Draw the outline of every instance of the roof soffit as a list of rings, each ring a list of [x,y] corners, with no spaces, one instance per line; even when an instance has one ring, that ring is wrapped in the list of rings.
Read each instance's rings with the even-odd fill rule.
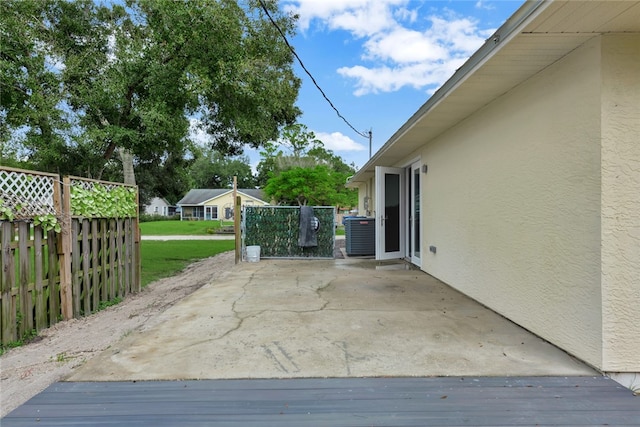
[[[372,177],[376,165],[392,166],[424,144],[440,135],[455,125],[566,55],[590,39],[606,32],[640,31],[640,1],[564,1],[560,2],[544,2],[544,6],[535,17],[521,25],[513,37],[496,47],[487,59],[465,78],[447,92],[441,99],[429,106],[431,99],[409,119],[351,180],[355,183],[364,181]]]

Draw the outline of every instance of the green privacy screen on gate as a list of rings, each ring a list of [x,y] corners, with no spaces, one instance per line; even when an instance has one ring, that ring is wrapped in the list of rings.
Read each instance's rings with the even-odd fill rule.
[[[317,247],[305,248],[298,245],[299,229],[300,207],[280,206],[244,206],[242,220],[243,246],[260,246],[260,258],[334,258],[335,222],[335,207],[313,207],[314,216],[319,220],[319,228],[317,232]]]

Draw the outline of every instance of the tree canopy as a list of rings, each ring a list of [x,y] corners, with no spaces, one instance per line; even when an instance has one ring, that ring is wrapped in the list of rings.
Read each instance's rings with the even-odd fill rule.
[[[293,55],[261,8],[263,4],[285,34],[292,34],[296,17],[279,12],[276,0],[255,1],[215,0],[184,1],[162,0],[129,0],[102,5],[90,0],[5,0],[0,11],[0,137],[4,153],[20,151],[34,166],[42,170],[101,178],[123,177],[130,182],[134,167],[140,176],[162,169],[165,174],[179,172],[189,146],[189,125],[192,120],[201,120],[214,148],[224,154],[240,154],[245,144],[256,148],[278,137],[281,126],[293,123],[300,112],[295,104],[300,84],[292,69]],[[4,149],[19,144],[20,150]]]
[[[355,168],[344,163],[340,157],[336,155],[330,150],[324,148],[324,144],[303,124],[295,124],[286,127],[282,133],[283,139],[279,142],[288,152],[278,148],[274,143],[265,145],[265,149],[261,153],[262,159],[258,167],[258,181],[264,180],[264,192],[279,204],[288,205],[308,205],[350,207],[357,205],[357,193],[353,190],[345,188],[346,179],[355,173]]]
[[[194,188],[206,188],[210,189],[231,188],[233,184],[233,176],[237,177],[237,184],[239,188],[255,188],[255,180],[250,165],[250,161],[248,157],[243,155],[239,156],[225,156],[219,152],[214,150],[205,150],[193,163],[189,169],[189,174]]]
[[[353,206],[355,202],[355,193],[345,188],[345,176],[332,170],[326,165],[317,165],[311,168],[296,167],[283,171],[270,179],[264,189],[265,193],[276,200],[279,204],[287,205],[343,206]]]

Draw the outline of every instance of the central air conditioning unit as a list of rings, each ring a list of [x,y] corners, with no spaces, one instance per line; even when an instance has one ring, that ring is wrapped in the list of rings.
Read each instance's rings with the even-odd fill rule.
[[[375,218],[359,217],[353,217],[345,219],[345,243],[347,256],[364,256],[375,255],[375,249],[376,245],[375,240]]]

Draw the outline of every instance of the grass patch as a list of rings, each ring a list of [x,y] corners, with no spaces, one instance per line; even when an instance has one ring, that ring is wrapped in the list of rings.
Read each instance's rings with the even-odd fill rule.
[[[156,280],[167,277],[173,276],[183,270],[186,266],[195,261],[216,255],[223,252],[234,250],[235,246],[235,240],[195,240],[177,241],[141,241],[141,260],[142,266],[141,279],[141,283],[143,287]]]
[[[23,337],[16,341],[10,342],[7,344],[0,346],[0,357],[9,349],[19,347],[33,340],[37,337],[37,333],[35,329],[25,333]]]
[[[109,307],[116,305],[123,301],[121,297],[116,297],[111,300],[107,301],[102,301],[100,302],[96,311],[100,311],[104,310]]]
[[[171,241],[141,241],[141,283],[143,287],[156,280],[174,275],[178,273],[191,263],[224,252],[234,250],[235,246],[235,240],[175,240]],[[207,229],[218,228],[222,225],[232,225],[232,222],[208,221],[160,221],[140,223],[142,234],[153,235],[208,235]],[[34,329],[17,340],[4,345],[0,345],[0,355],[4,354],[10,348],[21,346],[38,337]],[[99,304],[98,311],[121,302],[122,298],[116,298],[110,301],[104,301]],[[30,259],[31,270],[29,280],[33,283],[34,277],[34,261],[32,253]],[[19,252],[16,248],[15,254],[16,272],[19,259]],[[43,256],[45,272],[48,264],[48,257]],[[43,252],[47,254],[47,247],[43,246]]]
[[[217,220],[213,221],[157,221],[140,223],[141,235],[155,235],[159,236],[176,235],[204,235],[211,234],[211,232],[225,225],[233,225],[233,221],[222,221]]]

